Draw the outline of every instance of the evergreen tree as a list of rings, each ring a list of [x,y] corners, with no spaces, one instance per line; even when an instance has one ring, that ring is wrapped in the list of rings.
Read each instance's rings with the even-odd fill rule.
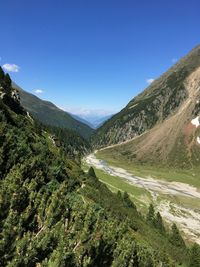
[[[4,72],[1,66],[0,67],[0,81],[3,80],[4,76]]]
[[[171,234],[169,239],[171,243],[177,247],[181,247],[185,248],[185,246],[186,248],[185,243],[175,223],[174,223],[171,228]]]
[[[152,225],[155,225],[155,212],[153,204],[150,204],[149,207],[146,220],[148,221],[146,222]]]
[[[96,178],[96,175],[94,170],[93,167],[90,167],[88,171],[88,175],[94,178]]]
[[[136,209],[136,207],[130,199],[129,194],[125,191],[123,195],[123,200],[125,204],[128,208],[132,208]]]
[[[199,245],[195,243],[191,248],[190,250],[189,259],[189,267],[199,267],[200,265],[200,247]]]
[[[120,190],[118,190],[117,193],[117,197],[121,200],[122,199],[122,195]]]
[[[157,212],[155,220],[155,226],[161,233],[165,233],[165,228],[163,222],[162,217],[159,212]]]
[[[4,78],[4,80],[7,86],[10,87],[11,87],[12,81],[8,73],[7,73]]]

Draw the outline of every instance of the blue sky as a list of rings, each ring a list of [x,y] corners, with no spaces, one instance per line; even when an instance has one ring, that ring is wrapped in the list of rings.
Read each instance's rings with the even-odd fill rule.
[[[26,90],[36,94],[40,97],[51,101],[60,107],[70,110],[76,113],[90,113],[90,111],[104,114],[119,110],[125,106],[129,100],[139,93],[148,85],[147,80],[156,78],[169,68],[174,62],[187,53],[195,46],[200,43],[200,17],[199,13],[200,7],[200,0],[167,0],[71,0],[28,0],[7,0],[1,2],[0,63],[8,69],[13,80]]]

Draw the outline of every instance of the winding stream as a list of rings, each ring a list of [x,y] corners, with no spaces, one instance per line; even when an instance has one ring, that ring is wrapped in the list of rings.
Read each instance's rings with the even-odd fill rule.
[[[155,179],[148,177],[149,178],[144,178],[132,175],[132,174],[125,170],[121,168],[110,166],[106,163],[106,161],[99,159],[95,156],[95,153],[88,155],[85,159],[88,165],[94,166],[95,168],[103,170],[106,173],[112,176],[116,176],[121,178],[125,180],[131,184],[138,187],[143,188],[151,192],[158,193],[173,195],[178,195],[187,197],[196,198],[200,199],[200,194],[195,187],[185,183],[175,182],[169,182]]]
[[[164,198],[164,195],[168,195],[173,196],[173,195],[182,196],[188,198],[196,199],[196,201],[200,201],[200,193],[196,187],[190,185],[185,183],[175,182],[169,182],[161,180],[154,179],[150,177],[144,178],[136,176],[121,168],[115,167],[108,165],[106,161],[97,158],[94,152],[84,158],[85,162],[89,165],[101,170],[108,174],[112,176],[116,176],[137,187],[143,188],[150,192],[154,201],[156,208],[161,214],[163,218],[170,223],[175,222],[188,238],[200,244],[200,211],[196,209],[192,208],[184,207],[179,204],[172,202]],[[162,195],[164,199],[157,203],[156,200],[158,195]]]

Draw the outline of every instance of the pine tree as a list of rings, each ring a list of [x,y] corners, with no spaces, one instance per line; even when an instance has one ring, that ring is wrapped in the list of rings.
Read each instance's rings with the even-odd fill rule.
[[[155,225],[155,212],[153,204],[150,204],[149,207],[146,220],[147,222],[148,223],[152,225]]]
[[[88,171],[88,175],[94,178],[96,178],[96,175],[94,170],[93,167],[90,167]]]
[[[127,207],[136,209],[136,207],[130,199],[129,194],[125,191],[123,195],[123,200],[125,204]]]
[[[189,267],[199,267],[200,265],[200,247],[199,245],[195,243],[191,248],[190,250],[189,259]]]
[[[120,190],[118,190],[117,193],[117,197],[121,200],[122,199],[122,195]]]
[[[162,217],[159,212],[157,212],[155,220],[155,226],[161,233],[165,233],[165,228],[163,222]]]
[[[0,83],[2,79],[3,81],[4,77],[4,72],[1,66],[0,67]]]
[[[12,83],[12,81],[8,73],[7,73],[4,78],[5,84],[6,82],[7,87],[10,87]]]
[[[174,223],[171,228],[171,234],[169,239],[172,244],[178,247],[182,247],[185,248],[186,246],[184,241],[175,223]]]

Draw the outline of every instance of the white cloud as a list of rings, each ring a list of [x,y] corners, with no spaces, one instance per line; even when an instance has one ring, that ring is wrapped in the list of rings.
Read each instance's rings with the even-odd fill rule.
[[[153,82],[154,82],[155,79],[151,78],[150,78],[145,81],[149,84],[151,84]]]
[[[9,64],[7,63],[2,66],[5,71],[12,72],[19,72],[20,67],[18,65],[14,64]]]
[[[42,94],[44,91],[40,89],[37,89],[33,91],[37,94]]]
[[[171,62],[172,60],[172,63],[176,63],[177,62],[177,58],[172,58]]]

